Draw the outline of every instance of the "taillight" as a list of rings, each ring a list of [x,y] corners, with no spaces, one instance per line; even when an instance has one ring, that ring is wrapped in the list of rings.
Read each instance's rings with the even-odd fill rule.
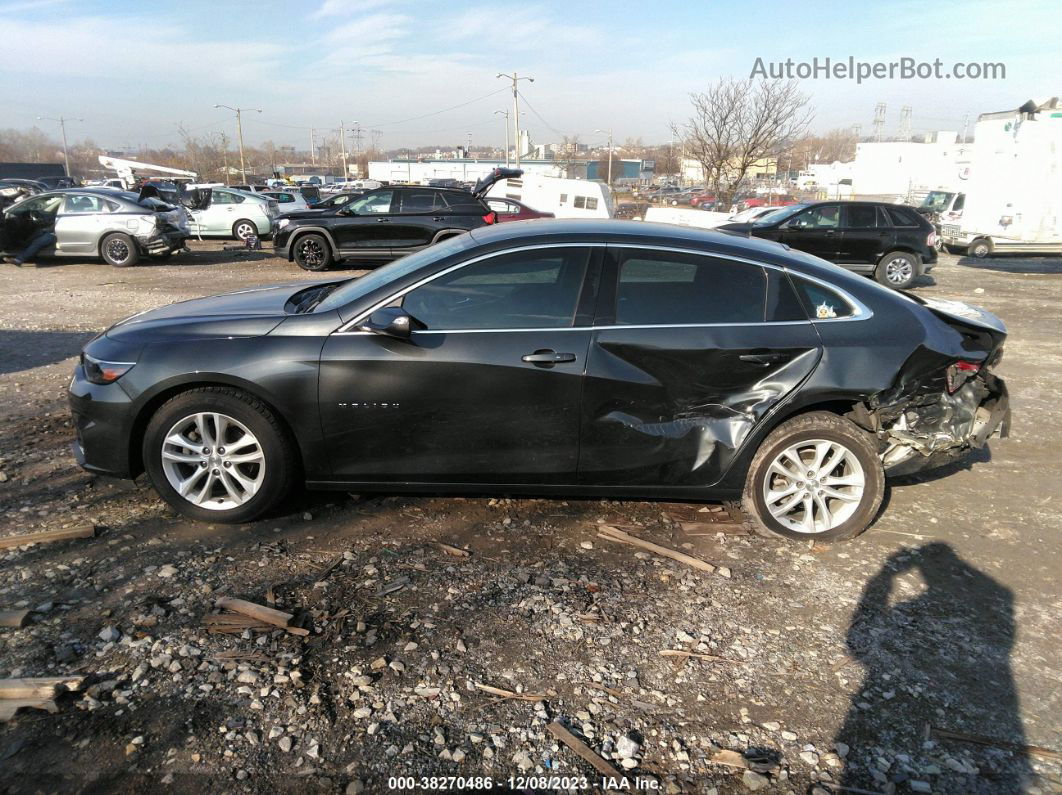
[[[946,384],[948,393],[952,394],[962,387],[968,380],[976,375],[981,368],[981,363],[977,362],[961,360],[947,367],[946,374]]]
[[[497,221],[497,213],[494,211],[489,211],[486,215],[482,216],[482,220],[487,224],[495,224]]]
[[[935,230],[928,234],[927,239],[927,246],[931,248],[936,246],[937,240],[937,234]]]

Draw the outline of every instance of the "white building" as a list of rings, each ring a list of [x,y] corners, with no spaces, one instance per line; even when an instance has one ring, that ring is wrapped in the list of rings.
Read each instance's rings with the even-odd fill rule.
[[[968,175],[973,145],[957,142],[958,134],[953,131],[941,131],[929,135],[925,142],[895,141],[858,143],[851,173],[853,191],[857,196],[893,198],[939,189],[956,191],[961,189],[961,182]]]
[[[427,160],[397,159],[386,161],[373,161],[369,163],[369,179],[392,183],[422,184],[432,179],[453,179],[463,182],[474,182],[490,173],[494,168],[507,166],[504,159],[466,159],[431,159]],[[527,173],[543,176],[586,179],[586,163],[568,164],[562,161],[550,160],[522,160],[519,167]],[[515,163],[510,163],[509,167],[515,167]]]

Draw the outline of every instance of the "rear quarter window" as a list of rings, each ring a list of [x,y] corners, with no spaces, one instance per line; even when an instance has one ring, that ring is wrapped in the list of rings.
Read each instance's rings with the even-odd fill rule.
[[[887,217],[892,226],[901,227],[916,227],[920,226],[919,215],[909,208],[898,206],[884,207]]]
[[[838,293],[818,283],[791,274],[790,278],[793,286],[809,318],[813,320],[824,320],[848,317],[854,315],[855,311],[851,304]]]

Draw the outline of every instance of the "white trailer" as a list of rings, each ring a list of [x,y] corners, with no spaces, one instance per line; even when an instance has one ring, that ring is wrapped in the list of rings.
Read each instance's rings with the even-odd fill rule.
[[[486,198],[508,198],[517,200],[536,210],[553,213],[558,218],[613,218],[613,203],[610,189],[605,183],[595,181],[552,177],[524,173],[523,177],[500,180],[491,187]]]
[[[976,146],[965,191],[965,203],[960,221],[941,224],[942,242],[946,247],[965,250],[970,256],[983,257],[996,253],[1024,253],[1033,254],[1062,253],[1062,227],[1059,222],[1062,211],[1062,105],[1057,97],[1045,102],[1029,101],[1016,110],[981,114],[975,128]]]

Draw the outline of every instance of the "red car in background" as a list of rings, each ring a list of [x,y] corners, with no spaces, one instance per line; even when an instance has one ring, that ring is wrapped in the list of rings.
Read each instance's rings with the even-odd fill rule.
[[[713,193],[700,193],[692,196],[689,201],[690,207],[698,207],[704,204],[712,204],[717,200]]]
[[[777,207],[788,206],[799,203],[801,200],[791,196],[785,195],[766,195],[746,198],[737,202],[736,208],[738,212],[757,207],[766,206],[775,206]]]
[[[486,202],[490,209],[496,213],[498,223],[510,221],[528,220],[538,218],[554,218],[555,214],[551,212],[538,211],[515,199],[487,197]]]

